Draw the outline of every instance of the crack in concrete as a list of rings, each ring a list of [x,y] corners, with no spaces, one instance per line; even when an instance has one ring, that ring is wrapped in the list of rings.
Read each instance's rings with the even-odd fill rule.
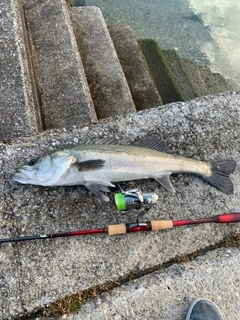
[[[173,265],[178,264],[181,268],[180,264],[186,262],[192,261],[201,256],[201,257],[214,250],[218,248],[222,248],[226,247],[230,248],[240,245],[240,233],[237,234],[233,233],[232,235],[224,238],[219,242],[214,245],[211,245],[193,252],[185,255],[177,256],[164,263],[160,265],[136,272],[131,272],[115,281],[102,284],[96,287],[86,289],[77,293],[87,296],[88,301],[95,298],[88,297],[93,294],[91,293],[95,291],[97,296],[105,292],[111,292],[114,288],[118,288],[122,285],[134,280],[139,279],[145,276],[153,274],[156,272],[162,271],[167,269]],[[73,295],[59,300],[54,303],[46,308],[42,308],[32,313],[17,319],[22,320],[35,320],[37,316],[38,320],[45,319],[45,315],[42,319],[43,314],[47,312],[46,310],[50,310],[52,306],[56,304],[60,301],[68,298],[70,299]],[[56,314],[52,319],[57,319]],[[233,241],[229,245],[228,241]],[[100,289],[106,287],[106,290]],[[71,311],[73,312],[78,310],[78,309]],[[82,305],[86,302],[84,301],[81,305]],[[49,316],[53,317],[51,314]]]

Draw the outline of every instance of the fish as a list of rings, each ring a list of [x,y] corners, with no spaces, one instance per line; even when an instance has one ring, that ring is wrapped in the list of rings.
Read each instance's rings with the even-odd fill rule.
[[[229,176],[236,169],[236,161],[232,159],[205,161],[175,155],[169,152],[169,148],[161,141],[155,137],[151,137],[143,140],[134,145],[121,145],[117,139],[96,139],[83,144],[69,146],[52,152],[31,160],[26,164],[17,168],[11,176],[13,180],[23,184],[29,184],[45,186],[64,186],[83,185],[99,198],[104,201],[109,201],[109,197],[103,193],[110,192],[109,187],[115,187],[114,183],[119,182],[153,178],[169,191],[176,192],[170,180],[171,173],[184,173],[195,174],[201,177],[214,187],[226,194],[233,194],[234,191],[233,184]]]

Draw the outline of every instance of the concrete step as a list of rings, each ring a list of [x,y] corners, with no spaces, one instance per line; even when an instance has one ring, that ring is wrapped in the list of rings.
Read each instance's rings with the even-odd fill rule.
[[[140,39],[138,41],[147,62],[148,67],[151,73],[156,85],[164,104],[169,103],[175,101],[184,101],[184,98],[179,89],[173,75],[167,62],[161,49],[156,41],[152,39]]]
[[[194,90],[195,93],[196,91],[197,96],[204,96],[209,94],[210,93],[208,88],[203,78],[199,69],[199,66],[193,61],[189,59],[185,58],[183,58],[182,61],[183,66],[187,73]]]
[[[188,262],[170,265],[171,266],[131,281],[106,293],[102,293],[95,299],[90,299],[83,305],[79,311],[64,317],[65,320],[86,320],[95,319],[102,320],[133,319],[140,320],[144,319],[175,320],[185,320],[188,309],[193,301],[199,298],[204,298],[214,301],[218,306],[224,316],[224,319],[238,320],[240,313],[239,293],[240,271],[239,265],[240,257],[240,248],[221,248],[208,253]],[[205,319],[203,313],[201,319]]]
[[[136,110],[130,91],[115,49],[104,19],[99,8],[95,7],[79,7],[70,9],[73,27],[79,50],[86,74],[94,105],[99,119],[108,117],[136,112]]]
[[[215,94],[219,92],[229,91],[234,90],[234,88],[223,76],[218,73],[213,73],[209,68],[201,66],[199,66],[199,69],[201,76],[203,79],[210,94]]]
[[[163,53],[166,60],[175,79],[177,85],[184,99],[184,101],[187,101],[192,99],[196,97],[197,95],[189,79],[188,75],[185,70],[180,57],[176,50],[162,50]]]
[[[193,97],[231,89],[227,82],[220,76],[185,60],[180,61],[174,52],[166,54],[165,58],[157,43],[152,40],[141,40],[140,43],[148,63],[147,69],[138,47],[135,36],[128,26],[111,26],[108,30],[100,10],[95,7],[70,8],[72,22],[70,21],[68,9],[65,0],[42,0],[38,1],[30,0],[24,0],[25,18],[19,1],[12,1],[10,5],[1,0],[3,16],[10,12],[10,18],[6,24],[4,18],[0,20],[6,33],[2,34],[2,45],[7,34],[8,45],[3,47],[2,51],[5,58],[2,63],[1,108],[1,118],[0,139],[32,135],[44,129],[69,127],[73,125],[84,126],[97,121],[97,117],[102,118],[131,113],[162,104],[161,95],[165,103],[181,100],[189,100]],[[158,92],[147,70],[148,68],[157,86]],[[191,90],[188,78],[193,85]]]
[[[184,67],[186,71],[191,83],[198,97],[210,94],[215,94],[219,92],[231,91],[236,89],[236,85],[233,83],[231,83],[227,80],[221,75],[217,73],[213,73],[208,67],[199,66],[193,61],[189,59],[183,58],[181,60]]]
[[[10,1],[0,0],[0,52],[1,52],[0,67],[0,140],[7,139],[11,139],[26,136],[30,136],[42,130],[41,115],[40,117],[38,99],[35,86],[31,61],[29,57],[28,43],[26,37],[26,33],[24,19],[21,4],[18,0],[14,0]]]
[[[24,8],[28,29],[32,56],[35,74],[40,100],[44,129],[68,127],[75,125],[85,125],[97,121],[96,115],[87,83],[84,71],[71,25],[68,9],[65,0],[24,0]]]
[[[184,101],[188,101],[197,97],[228,91],[235,90],[237,86],[233,83],[231,83],[219,74],[211,72],[210,68],[198,66],[195,62],[185,58],[181,58],[175,50],[161,50],[161,49],[156,41],[152,39],[140,39],[139,42],[141,46],[154,80],[163,99],[164,103],[183,100]]]
[[[129,26],[125,25],[114,25],[108,27],[110,34],[112,39],[125,75],[137,110],[141,110],[151,108],[157,106],[162,105],[162,100],[154,82],[151,78],[150,74],[147,69],[147,64],[139,46],[135,35]]]

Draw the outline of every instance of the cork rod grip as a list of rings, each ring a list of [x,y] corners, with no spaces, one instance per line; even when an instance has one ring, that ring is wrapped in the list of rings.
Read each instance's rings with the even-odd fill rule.
[[[161,220],[157,221],[151,221],[152,230],[155,231],[153,230],[158,230],[172,228],[173,226],[173,221],[169,220]]]
[[[126,226],[125,224],[118,224],[116,225],[108,225],[108,234],[109,236],[119,234],[123,234],[127,233]]]

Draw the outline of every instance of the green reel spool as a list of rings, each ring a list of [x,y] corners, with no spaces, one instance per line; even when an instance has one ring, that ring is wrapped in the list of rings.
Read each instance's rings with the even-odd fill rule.
[[[140,191],[133,189],[134,190],[124,191],[115,194],[115,203],[117,210],[122,211],[127,211],[133,209],[140,209],[138,208],[149,206],[156,203],[158,199],[158,195],[155,193],[143,193]]]

